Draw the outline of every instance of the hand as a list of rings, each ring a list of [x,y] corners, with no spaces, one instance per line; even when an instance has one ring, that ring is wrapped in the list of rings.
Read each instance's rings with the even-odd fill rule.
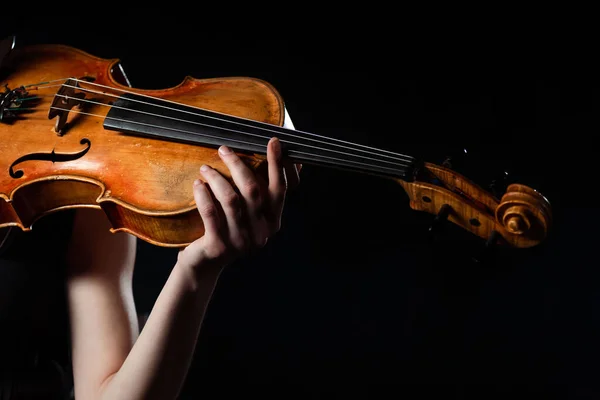
[[[228,147],[222,146],[219,150],[219,155],[229,170],[238,192],[232,186],[219,172],[204,164],[200,171],[206,182],[199,180],[194,181],[194,197],[205,228],[205,234],[178,254],[178,263],[195,269],[213,266],[221,268],[248,252],[263,247],[271,236],[280,230],[281,218],[287,188],[298,184],[299,180],[298,171],[293,165],[284,167],[280,143],[277,138],[272,138],[267,145],[268,183],[258,176]]]

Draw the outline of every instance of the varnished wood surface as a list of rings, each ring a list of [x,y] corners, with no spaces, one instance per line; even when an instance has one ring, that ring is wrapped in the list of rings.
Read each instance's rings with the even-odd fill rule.
[[[448,220],[484,239],[488,239],[494,230],[501,235],[500,243],[515,247],[531,247],[537,245],[546,238],[551,225],[552,215],[549,203],[543,196],[525,185],[515,184],[509,185],[506,192],[500,200],[495,198],[489,193],[465,177],[449,169],[430,163],[425,163],[424,168],[430,176],[441,182],[435,184],[424,180],[411,182],[398,180],[409,196],[411,208],[437,215],[445,204],[451,207],[448,216]]]
[[[192,192],[193,179],[201,178],[198,169],[205,162],[229,178],[228,171],[214,149],[130,136],[102,129],[103,118],[74,113],[69,114],[69,128],[64,136],[57,135],[53,128],[56,121],[48,119],[48,110],[58,87],[39,88],[30,94],[42,96],[36,110],[11,124],[0,124],[0,226],[18,226],[27,231],[38,218],[47,213],[70,207],[103,207],[116,230],[126,230],[152,243],[165,246],[184,246],[203,234],[202,224],[196,212]],[[149,90],[130,88],[117,82],[111,73],[119,61],[98,58],[73,48],[55,45],[43,45],[14,50],[9,56],[10,73],[0,84],[14,87],[65,78],[91,76],[96,83],[228,114],[281,126],[284,122],[284,106],[282,98],[270,84],[253,78],[195,79],[187,76],[180,85],[172,88]],[[19,158],[31,153],[77,153],[86,147],[81,144],[82,138],[91,141],[91,148],[82,159],[66,162],[26,161],[18,165],[25,175],[17,180],[9,175],[9,166]],[[86,104],[85,113],[105,116],[110,107]],[[263,158],[245,157],[250,166],[257,168]]]
[[[55,131],[55,120],[48,119],[48,112],[60,84],[69,78],[93,77],[94,83],[115,89],[112,93],[119,94],[124,90],[283,127],[286,110],[281,96],[269,83],[252,78],[238,77],[211,79],[195,79],[187,76],[181,84],[171,88],[147,90],[127,87],[119,82],[118,59],[102,59],[70,47],[55,45],[46,45],[18,49],[9,55],[9,74],[0,84],[11,88],[62,79],[63,81],[30,90],[31,94],[41,96],[35,112],[21,114],[22,118],[10,124],[0,123],[0,227],[15,226],[27,230],[45,214],[67,208],[82,207],[103,208],[116,231],[125,230],[153,244],[169,247],[185,246],[204,234],[202,222],[196,209],[192,193],[192,182],[200,177],[199,169],[202,164],[209,164],[230,179],[229,174],[215,149],[127,135],[103,129],[103,120],[110,108],[104,105],[84,103],[84,107],[69,113],[68,127],[62,136]],[[450,209],[448,220],[486,240],[492,232],[499,232],[501,243],[516,247],[537,246],[546,236],[552,220],[550,205],[542,195],[523,185],[512,185],[502,199],[497,199],[465,177],[449,169],[426,162],[422,173],[413,181],[398,180],[409,196],[411,208],[436,215],[446,204]],[[23,172],[23,177],[10,176],[10,167],[16,160],[31,154],[77,154],[87,148],[87,143],[91,144],[84,157],[64,162],[29,160],[20,163],[14,168]],[[264,173],[265,159],[263,155],[244,155],[244,159],[251,167]],[[86,99],[104,103],[112,99],[101,95],[86,93]],[[81,83],[82,87],[109,92],[109,90]]]

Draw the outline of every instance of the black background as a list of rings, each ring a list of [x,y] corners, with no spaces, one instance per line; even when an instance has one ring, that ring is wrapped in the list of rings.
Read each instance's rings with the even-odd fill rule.
[[[46,42],[72,45],[102,58],[119,58],[133,86],[141,88],[174,87],[188,74],[197,78],[248,76],[264,79],[278,88],[297,129],[415,155],[440,164],[446,155],[459,156],[461,172],[484,185],[508,170],[510,177],[544,192],[554,208],[554,227],[547,241],[535,249],[496,252],[489,263],[477,264],[471,260],[482,248],[482,241],[451,225],[433,243],[426,235],[432,216],[411,210],[402,188],[390,181],[334,170],[305,166],[300,187],[288,195],[282,230],[259,255],[230,266],[221,278],[208,311],[182,398],[193,398],[216,387],[224,393],[252,384],[290,384],[285,393],[353,393],[357,385],[387,383],[420,385],[420,390],[441,384],[446,398],[461,398],[465,395],[535,393],[562,398],[586,398],[598,395],[600,306],[598,263],[595,250],[598,216],[595,201],[595,141],[598,130],[598,81],[584,49],[550,44],[545,48],[519,37],[507,42],[502,34],[492,42],[473,31],[457,37],[444,30],[428,36],[425,29],[398,31],[391,25],[368,27],[361,23],[318,29],[308,21],[269,28],[269,19],[236,30],[232,22],[206,24],[208,17],[146,20],[133,17],[96,22],[94,30],[82,22],[82,14],[66,13],[59,19],[54,17],[3,28],[3,34],[17,34],[17,45]],[[139,312],[149,312],[175,261],[175,252],[140,242],[134,287]]]

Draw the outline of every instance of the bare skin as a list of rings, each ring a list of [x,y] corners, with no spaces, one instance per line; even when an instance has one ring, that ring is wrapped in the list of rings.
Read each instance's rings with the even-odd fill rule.
[[[231,172],[237,191],[216,171],[209,167],[200,171],[200,179],[194,182],[193,191],[198,210],[206,228],[205,235],[181,251],[169,277],[163,288],[140,334],[132,289],[132,280],[135,257],[135,238],[125,233],[110,234],[109,224],[103,213],[96,210],[79,210],[76,218],[69,255],[68,295],[70,309],[75,397],[79,400],[109,399],[114,400],[158,399],[163,400],[176,398],[186,378],[206,309],[223,268],[252,251],[262,248],[270,237],[280,229],[281,219],[287,188],[298,184],[298,171],[292,167],[284,167],[279,140],[272,138],[267,148],[268,182],[262,180],[246,167],[236,154],[223,147],[219,149],[219,154]]]

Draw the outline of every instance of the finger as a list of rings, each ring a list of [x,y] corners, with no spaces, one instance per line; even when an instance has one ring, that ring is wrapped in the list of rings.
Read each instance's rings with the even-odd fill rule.
[[[241,158],[234,153],[231,149],[226,146],[221,146],[219,149],[219,155],[228,168],[235,184],[242,195],[243,199],[247,206],[250,215],[255,215],[260,212],[262,199],[260,187],[256,179],[254,172],[245,164]]]
[[[230,238],[235,246],[242,246],[244,238],[243,235],[244,228],[242,226],[242,208],[239,196],[235,191],[230,183],[216,170],[204,164],[200,170],[204,178],[205,178],[215,197],[219,203],[223,211]]]
[[[269,142],[267,148],[268,175],[269,177],[269,192],[272,203],[277,209],[277,212],[282,207],[284,200],[287,186],[286,181],[286,172],[283,165],[283,156],[280,142],[278,138],[272,138]]]
[[[207,186],[200,180],[196,180],[194,183],[193,192],[196,205],[203,222],[205,229],[205,235],[219,235],[219,219],[217,207],[211,195]]]
[[[268,188],[269,186],[267,181],[268,177],[266,178],[261,175],[257,173],[255,174],[255,178],[259,185],[261,194],[262,193],[268,193]]]

